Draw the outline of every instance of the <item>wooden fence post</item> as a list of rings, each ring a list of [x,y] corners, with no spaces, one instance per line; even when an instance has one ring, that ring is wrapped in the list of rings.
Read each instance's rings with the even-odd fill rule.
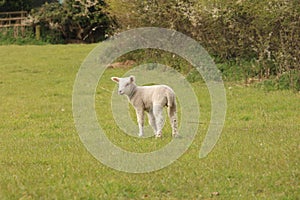
[[[36,25],[35,29],[36,39],[36,40],[40,40],[41,28],[41,26],[40,25]]]

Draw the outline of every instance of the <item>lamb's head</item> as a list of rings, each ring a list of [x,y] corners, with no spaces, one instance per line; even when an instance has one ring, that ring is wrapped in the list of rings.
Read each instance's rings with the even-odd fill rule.
[[[128,96],[132,93],[133,89],[136,87],[135,82],[135,77],[133,76],[129,76],[131,77],[120,78],[116,77],[112,77],[111,80],[117,83],[118,83],[118,94],[120,95],[124,95],[124,94]]]

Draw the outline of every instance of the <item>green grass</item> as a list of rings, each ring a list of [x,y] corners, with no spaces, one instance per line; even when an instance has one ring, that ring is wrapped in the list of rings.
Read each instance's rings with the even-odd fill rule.
[[[212,199],[297,199],[300,195],[300,162],[299,146],[300,142],[300,95],[289,91],[276,91],[268,92],[252,87],[245,87],[236,83],[226,83],[228,106],[226,123],[220,139],[212,152],[204,159],[198,159],[199,150],[206,132],[210,115],[210,102],[208,92],[204,84],[197,82],[193,85],[199,99],[201,114],[201,124],[195,140],[187,152],[170,166],[156,172],[141,174],[132,174],[115,171],[98,162],[85,148],[76,132],[72,115],[72,90],[76,74],[82,61],[96,45],[47,45],[45,46],[0,46],[0,53],[0,164],[0,199]],[[97,115],[103,117],[99,121],[107,131],[111,140],[119,145],[132,151],[147,151],[162,147],[171,139],[167,134],[162,140],[148,139],[144,141],[127,136],[117,129],[109,113],[111,91],[115,85],[109,79],[111,75],[121,75],[125,73],[125,69],[109,69],[105,73],[97,89],[96,104]],[[219,196],[213,196],[213,192],[218,192]]]

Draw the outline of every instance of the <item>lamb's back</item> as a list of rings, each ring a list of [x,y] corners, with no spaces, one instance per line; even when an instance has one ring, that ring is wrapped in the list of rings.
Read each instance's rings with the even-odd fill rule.
[[[132,102],[134,106],[142,106],[146,109],[152,108],[153,104],[159,104],[163,106],[167,104],[167,94],[169,94],[173,95],[173,90],[169,87],[165,85],[155,85],[151,86],[138,86],[136,90],[136,93],[132,99]]]

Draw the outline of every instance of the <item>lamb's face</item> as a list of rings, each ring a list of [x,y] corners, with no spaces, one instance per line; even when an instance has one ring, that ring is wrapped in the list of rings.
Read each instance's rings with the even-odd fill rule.
[[[118,94],[121,95],[129,95],[131,93],[134,81],[134,77],[132,76],[124,78],[112,77],[111,79],[116,82],[117,82],[119,87],[118,88]]]

